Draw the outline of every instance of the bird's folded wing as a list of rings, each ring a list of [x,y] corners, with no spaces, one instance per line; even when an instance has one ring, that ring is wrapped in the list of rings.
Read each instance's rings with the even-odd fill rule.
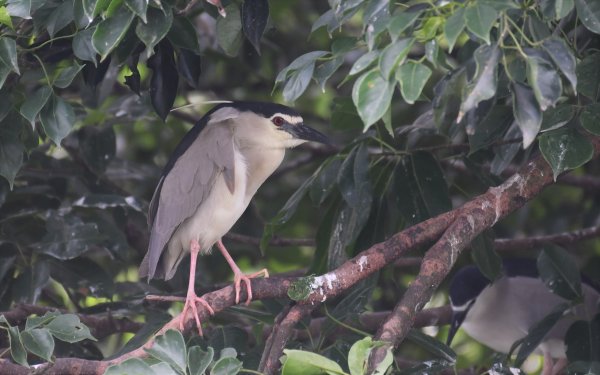
[[[208,196],[217,178],[222,175],[231,191],[234,184],[234,142],[231,128],[224,123],[208,125],[191,145],[177,160],[170,171],[161,179],[150,204],[148,221],[151,225],[151,233],[148,251],[140,267],[140,276],[152,278],[155,272],[165,246],[179,225],[194,214],[197,209]]]

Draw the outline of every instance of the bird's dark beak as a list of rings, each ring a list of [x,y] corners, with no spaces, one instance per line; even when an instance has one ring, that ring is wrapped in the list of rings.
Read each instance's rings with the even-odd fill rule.
[[[458,312],[453,312],[452,318],[449,331],[448,332],[446,343],[447,346],[451,346],[450,345],[459,328],[464,320],[466,316],[466,312],[465,311],[462,311]]]
[[[301,123],[296,125],[286,124],[280,128],[286,131],[291,134],[296,138],[308,141],[312,141],[330,145],[332,144],[331,140],[326,136],[318,131]]]

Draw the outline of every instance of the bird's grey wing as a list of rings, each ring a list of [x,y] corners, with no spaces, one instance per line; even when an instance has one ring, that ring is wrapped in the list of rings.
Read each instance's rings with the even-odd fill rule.
[[[234,146],[233,135],[230,127],[224,123],[207,126],[184,154],[180,156],[166,176],[162,178],[151,202],[148,220],[151,225],[151,231],[148,251],[140,267],[140,277],[164,277],[164,274],[157,274],[157,267],[166,245],[179,225],[192,216],[209,194],[217,179],[222,175],[231,191],[234,185]]]

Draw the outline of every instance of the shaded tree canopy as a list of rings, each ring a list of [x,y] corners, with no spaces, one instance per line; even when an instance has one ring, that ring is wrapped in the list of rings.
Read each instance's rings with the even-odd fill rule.
[[[234,374],[243,371],[268,374],[463,373],[537,371],[537,356],[526,359],[552,324],[544,321],[526,337],[514,356],[498,355],[459,332],[451,348],[444,344],[450,315],[446,279],[460,266],[474,262],[490,281],[500,277],[503,257],[537,258],[542,280],[571,307],[582,302],[580,271],[600,282],[600,163],[600,2],[593,0],[489,0],[441,1],[335,0],[324,1],[0,0],[0,373],[26,374],[33,366],[46,373]],[[249,307],[235,306],[230,269],[219,253],[199,258],[196,291],[214,307],[215,317],[202,310],[205,337],[196,336],[191,315],[180,317],[181,298],[166,301],[158,296],[185,296],[189,259],[183,262],[173,280],[139,280],[137,268],[147,249],[146,212],[162,168],[182,136],[218,100],[259,100],[286,103],[301,112],[306,123],[331,136],[336,145],[304,145],[290,151],[280,169],[262,186],[248,210],[224,240],[245,272],[267,268],[272,277],[252,280],[254,302]],[[568,373],[600,373],[600,314],[576,323],[567,334]],[[187,328],[179,332],[179,319],[185,319]]]

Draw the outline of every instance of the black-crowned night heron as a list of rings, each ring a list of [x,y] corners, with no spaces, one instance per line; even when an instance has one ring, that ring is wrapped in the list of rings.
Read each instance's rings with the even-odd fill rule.
[[[286,149],[310,141],[329,143],[327,137],[304,124],[302,118],[295,110],[279,104],[256,102],[233,102],[216,105],[185,135],[165,167],[149,207],[148,224],[151,231],[148,251],[141,264],[139,272],[140,277],[171,279],[180,263],[189,251],[191,258],[188,290],[180,325],[183,329],[183,319],[188,309],[192,310],[200,334],[202,334],[196,303],[202,303],[210,313],[214,313],[208,303],[196,294],[194,289],[196,261],[199,253],[208,253],[215,243],[234,272],[235,300],[238,304],[242,281],[246,285],[248,305],[252,298],[250,278],[260,275],[269,276],[266,269],[250,275],[244,275],[229,254],[221,240],[243,213],[257,190],[282,162]]]
[[[560,304],[567,301],[549,290],[539,277],[535,260],[518,258],[503,260],[503,276],[492,283],[474,266],[467,266],[457,272],[450,285],[450,297],[453,313],[451,325],[446,343],[450,344],[460,326],[469,336],[498,352],[508,353],[515,342],[526,336],[531,328],[549,314]],[[600,308],[600,291],[585,278],[582,283],[584,303],[573,308],[559,320],[543,339],[534,352],[544,356],[543,374],[555,374],[562,370],[566,364],[566,350],[564,338],[569,326],[577,320],[592,320]]]

